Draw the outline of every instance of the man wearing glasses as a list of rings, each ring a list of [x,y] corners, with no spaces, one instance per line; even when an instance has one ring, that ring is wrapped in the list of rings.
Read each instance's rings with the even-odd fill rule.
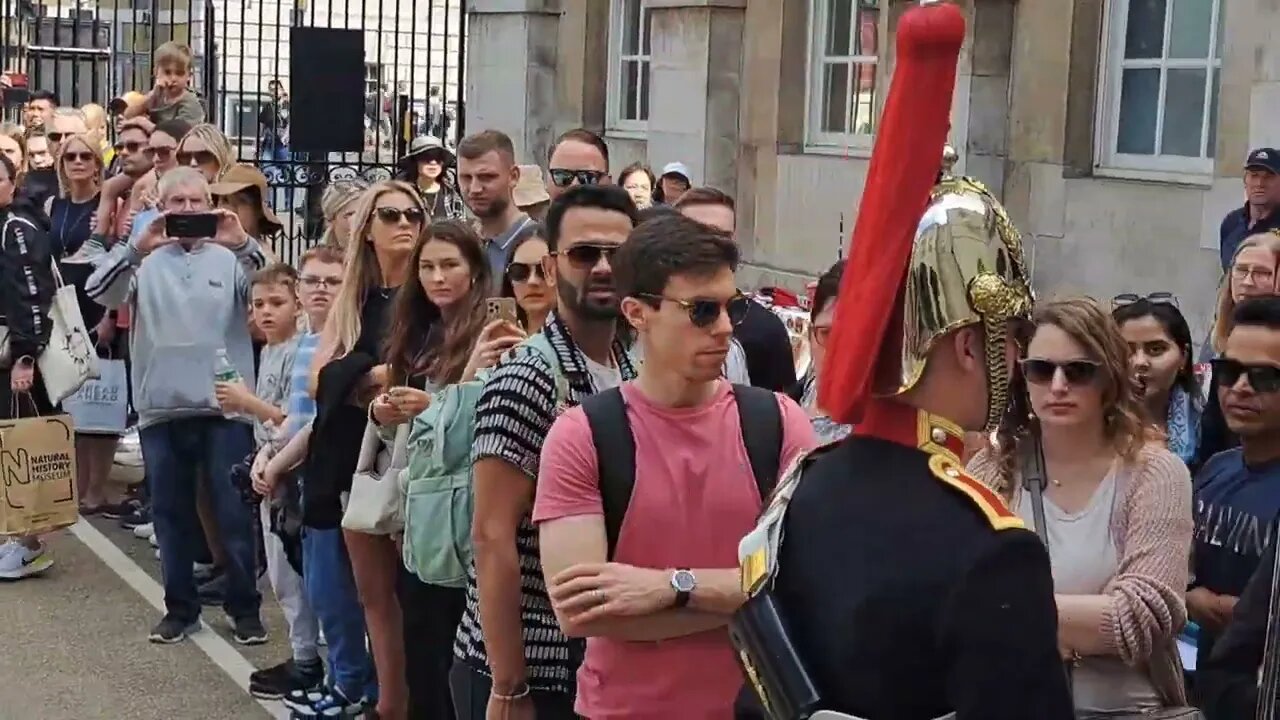
[[[783,466],[818,443],[806,414],[793,400],[766,390],[731,384],[720,376],[736,326],[750,309],[734,280],[740,252],[732,240],[709,226],[675,214],[639,225],[615,257],[622,313],[645,352],[638,379],[594,396],[557,419],[543,448],[533,518],[539,527],[544,574],[559,624],[570,637],[591,637],[579,675],[577,713],[587,717],[727,717],[743,681],[725,626],[742,601],[740,570],[732,564],[739,540],[753,525]]]
[[[1195,532],[1193,551],[1193,583],[1185,598],[1189,616],[1200,626],[1197,667],[1206,667],[1220,635],[1233,618],[1236,604],[1267,551],[1275,542],[1275,520],[1280,514],[1280,297],[1262,297],[1242,301],[1233,314],[1234,326],[1227,339],[1223,356],[1212,361],[1214,377],[1218,380],[1218,396],[1227,425],[1240,438],[1240,446],[1214,455],[1195,476],[1193,492]]]
[[[609,156],[607,144],[596,134],[586,129],[578,128],[563,133],[553,145],[549,154],[547,191],[553,201],[572,187],[580,185],[612,184],[612,179],[609,175]]]

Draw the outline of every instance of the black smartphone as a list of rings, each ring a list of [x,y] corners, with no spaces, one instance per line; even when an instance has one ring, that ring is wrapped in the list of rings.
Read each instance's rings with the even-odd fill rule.
[[[169,237],[180,238],[212,238],[216,233],[218,222],[218,216],[213,213],[193,213],[191,214],[168,214],[165,219],[166,233]]]

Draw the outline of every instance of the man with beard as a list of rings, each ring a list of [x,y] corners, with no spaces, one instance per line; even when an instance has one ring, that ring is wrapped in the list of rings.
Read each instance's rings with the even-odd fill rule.
[[[575,673],[583,650],[563,634],[551,608],[540,563],[538,540],[530,521],[541,448],[556,416],[567,407],[637,376],[625,346],[615,337],[620,309],[610,261],[636,222],[637,211],[627,192],[619,187],[585,186],[569,190],[549,206],[545,236],[551,252],[543,261],[547,276],[555,275],[560,307],[547,317],[542,333],[555,358],[527,347],[516,348],[492,371],[476,404],[473,452],[474,520],[474,573],[469,573],[466,608],[458,633],[458,658],[450,678],[460,720],[482,720],[486,716],[532,717],[535,708],[539,719],[574,718]]]
[[[509,136],[497,130],[485,130],[464,138],[457,148],[459,189],[472,213],[478,218],[487,256],[490,266],[494,294],[500,294],[510,249],[517,240],[536,229],[536,222],[516,206],[512,196],[519,179],[519,171],[515,158],[514,146]]]

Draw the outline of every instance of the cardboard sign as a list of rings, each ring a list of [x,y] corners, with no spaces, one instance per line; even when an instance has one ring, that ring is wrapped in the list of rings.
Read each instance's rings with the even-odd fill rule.
[[[69,415],[54,415],[14,420],[0,421],[0,476],[3,482],[3,501],[0,505],[0,535],[28,535],[45,533],[72,525],[78,520],[73,424]]]

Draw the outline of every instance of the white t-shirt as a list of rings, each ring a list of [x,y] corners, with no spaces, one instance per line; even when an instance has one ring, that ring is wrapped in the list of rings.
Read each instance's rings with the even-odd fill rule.
[[[615,366],[606,366],[595,361],[583,354],[595,391],[599,392],[619,386],[622,382],[620,370]]]

